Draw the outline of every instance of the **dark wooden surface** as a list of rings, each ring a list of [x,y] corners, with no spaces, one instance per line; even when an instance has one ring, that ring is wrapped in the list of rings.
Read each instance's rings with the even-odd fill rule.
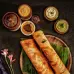
[[[2,16],[7,12],[12,11],[17,13],[18,6],[23,3],[27,3],[28,4],[32,7],[33,11],[33,15],[36,14],[40,16],[41,20],[45,21],[44,22],[38,26],[37,25],[37,29],[41,29],[43,30],[45,34],[51,34],[60,38],[64,41],[66,42],[66,43],[70,48],[71,54],[72,52],[72,58],[74,62],[74,2],[72,1],[61,1],[61,0],[59,1],[55,0],[57,1],[53,0],[47,0],[43,1],[39,0],[35,1],[36,0],[0,0],[0,50],[6,48],[8,48],[10,52],[11,52],[13,53],[15,58],[16,58],[16,61],[13,65],[15,73],[16,74],[22,74],[20,69],[19,62],[19,57],[21,52],[20,39],[20,38],[24,38],[27,36],[21,35],[23,34],[19,31],[21,30],[15,31],[17,32],[12,32],[8,30],[3,26],[2,21]],[[58,9],[60,13],[58,20],[59,19],[66,19],[69,23],[70,27],[68,32],[66,34],[62,35],[57,34],[54,30],[53,27],[53,25],[55,21],[53,22],[49,22],[44,19],[43,14],[44,9],[48,6],[51,6],[52,5],[58,8]],[[74,63],[73,61],[71,72],[71,74],[74,74]]]

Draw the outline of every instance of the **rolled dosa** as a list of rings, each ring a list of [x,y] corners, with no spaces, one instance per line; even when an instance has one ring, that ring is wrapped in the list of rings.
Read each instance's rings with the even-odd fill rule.
[[[40,30],[40,31],[35,32],[33,35],[33,36],[35,40],[38,44],[45,55],[49,61],[50,64],[54,70],[56,74],[71,74],[69,72],[63,63],[60,58],[57,54],[56,52],[50,44],[43,32],[43,31]]]
[[[34,42],[33,39],[26,39],[28,40],[24,40],[20,42],[24,50],[31,61],[38,73],[39,74],[54,74],[50,67],[49,66],[45,58],[41,52],[39,51]]]

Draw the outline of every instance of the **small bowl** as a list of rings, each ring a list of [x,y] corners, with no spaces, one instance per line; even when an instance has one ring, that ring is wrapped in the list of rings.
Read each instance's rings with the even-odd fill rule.
[[[57,8],[53,6],[51,6],[47,7],[44,11],[44,16],[47,20],[52,21],[56,20],[58,18],[59,14],[59,13]]]
[[[23,4],[19,6],[18,11],[19,15],[20,15],[22,20],[29,20],[32,16],[32,9],[29,5],[25,4]]]
[[[40,17],[37,15],[33,15],[31,19],[33,23],[38,24],[40,21]]]
[[[3,16],[2,21],[5,27],[11,31],[16,31],[20,28],[21,22],[21,20],[19,16],[14,12],[8,12]]]
[[[35,31],[35,26],[33,22],[29,21],[24,21],[26,22],[23,22],[21,26],[21,30],[22,34],[26,35],[27,36],[28,36],[32,35]]]
[[[57,33],[61,34],[65,34],[69,29],[69,24],[66,20],[62,19],[58,20],[57,20],[54,25],[54,29]]]

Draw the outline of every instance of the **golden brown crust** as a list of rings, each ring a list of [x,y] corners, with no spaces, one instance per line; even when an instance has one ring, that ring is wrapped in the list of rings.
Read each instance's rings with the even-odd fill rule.
[[[55,51],[52,47],[47,39],[42,31],[38,31],[34,33],[33,36],[35,40],[38,44],[42,50],[49,61],[50,64],[56,73],[57,74],[71,74],[69,72],[59,57]],[[42,43],[43,38],[44,40],[45,38],[46,42]],[[36,36],[39,35],[38,37]],[[46,49],[46,47],[47,47],[47,48]]]
[[[38,72],[40,74],[54,74],[48,64],[45,58],[42,54],[41,52],[40,54],[40,52],[37,48],[33,40],[34,39],[27,39],[29,40],[24,40],[20,42],[24,50],[31,61],[34,66]]]

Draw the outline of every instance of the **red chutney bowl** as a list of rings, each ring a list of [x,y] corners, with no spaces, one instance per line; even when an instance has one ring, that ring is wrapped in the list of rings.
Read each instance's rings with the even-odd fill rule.
[[[2,21],[4,26],[11,31],[16,31],[20,28],[21,22],[21,20],[19,16],[14,12],[8,12],[3,16]]]

